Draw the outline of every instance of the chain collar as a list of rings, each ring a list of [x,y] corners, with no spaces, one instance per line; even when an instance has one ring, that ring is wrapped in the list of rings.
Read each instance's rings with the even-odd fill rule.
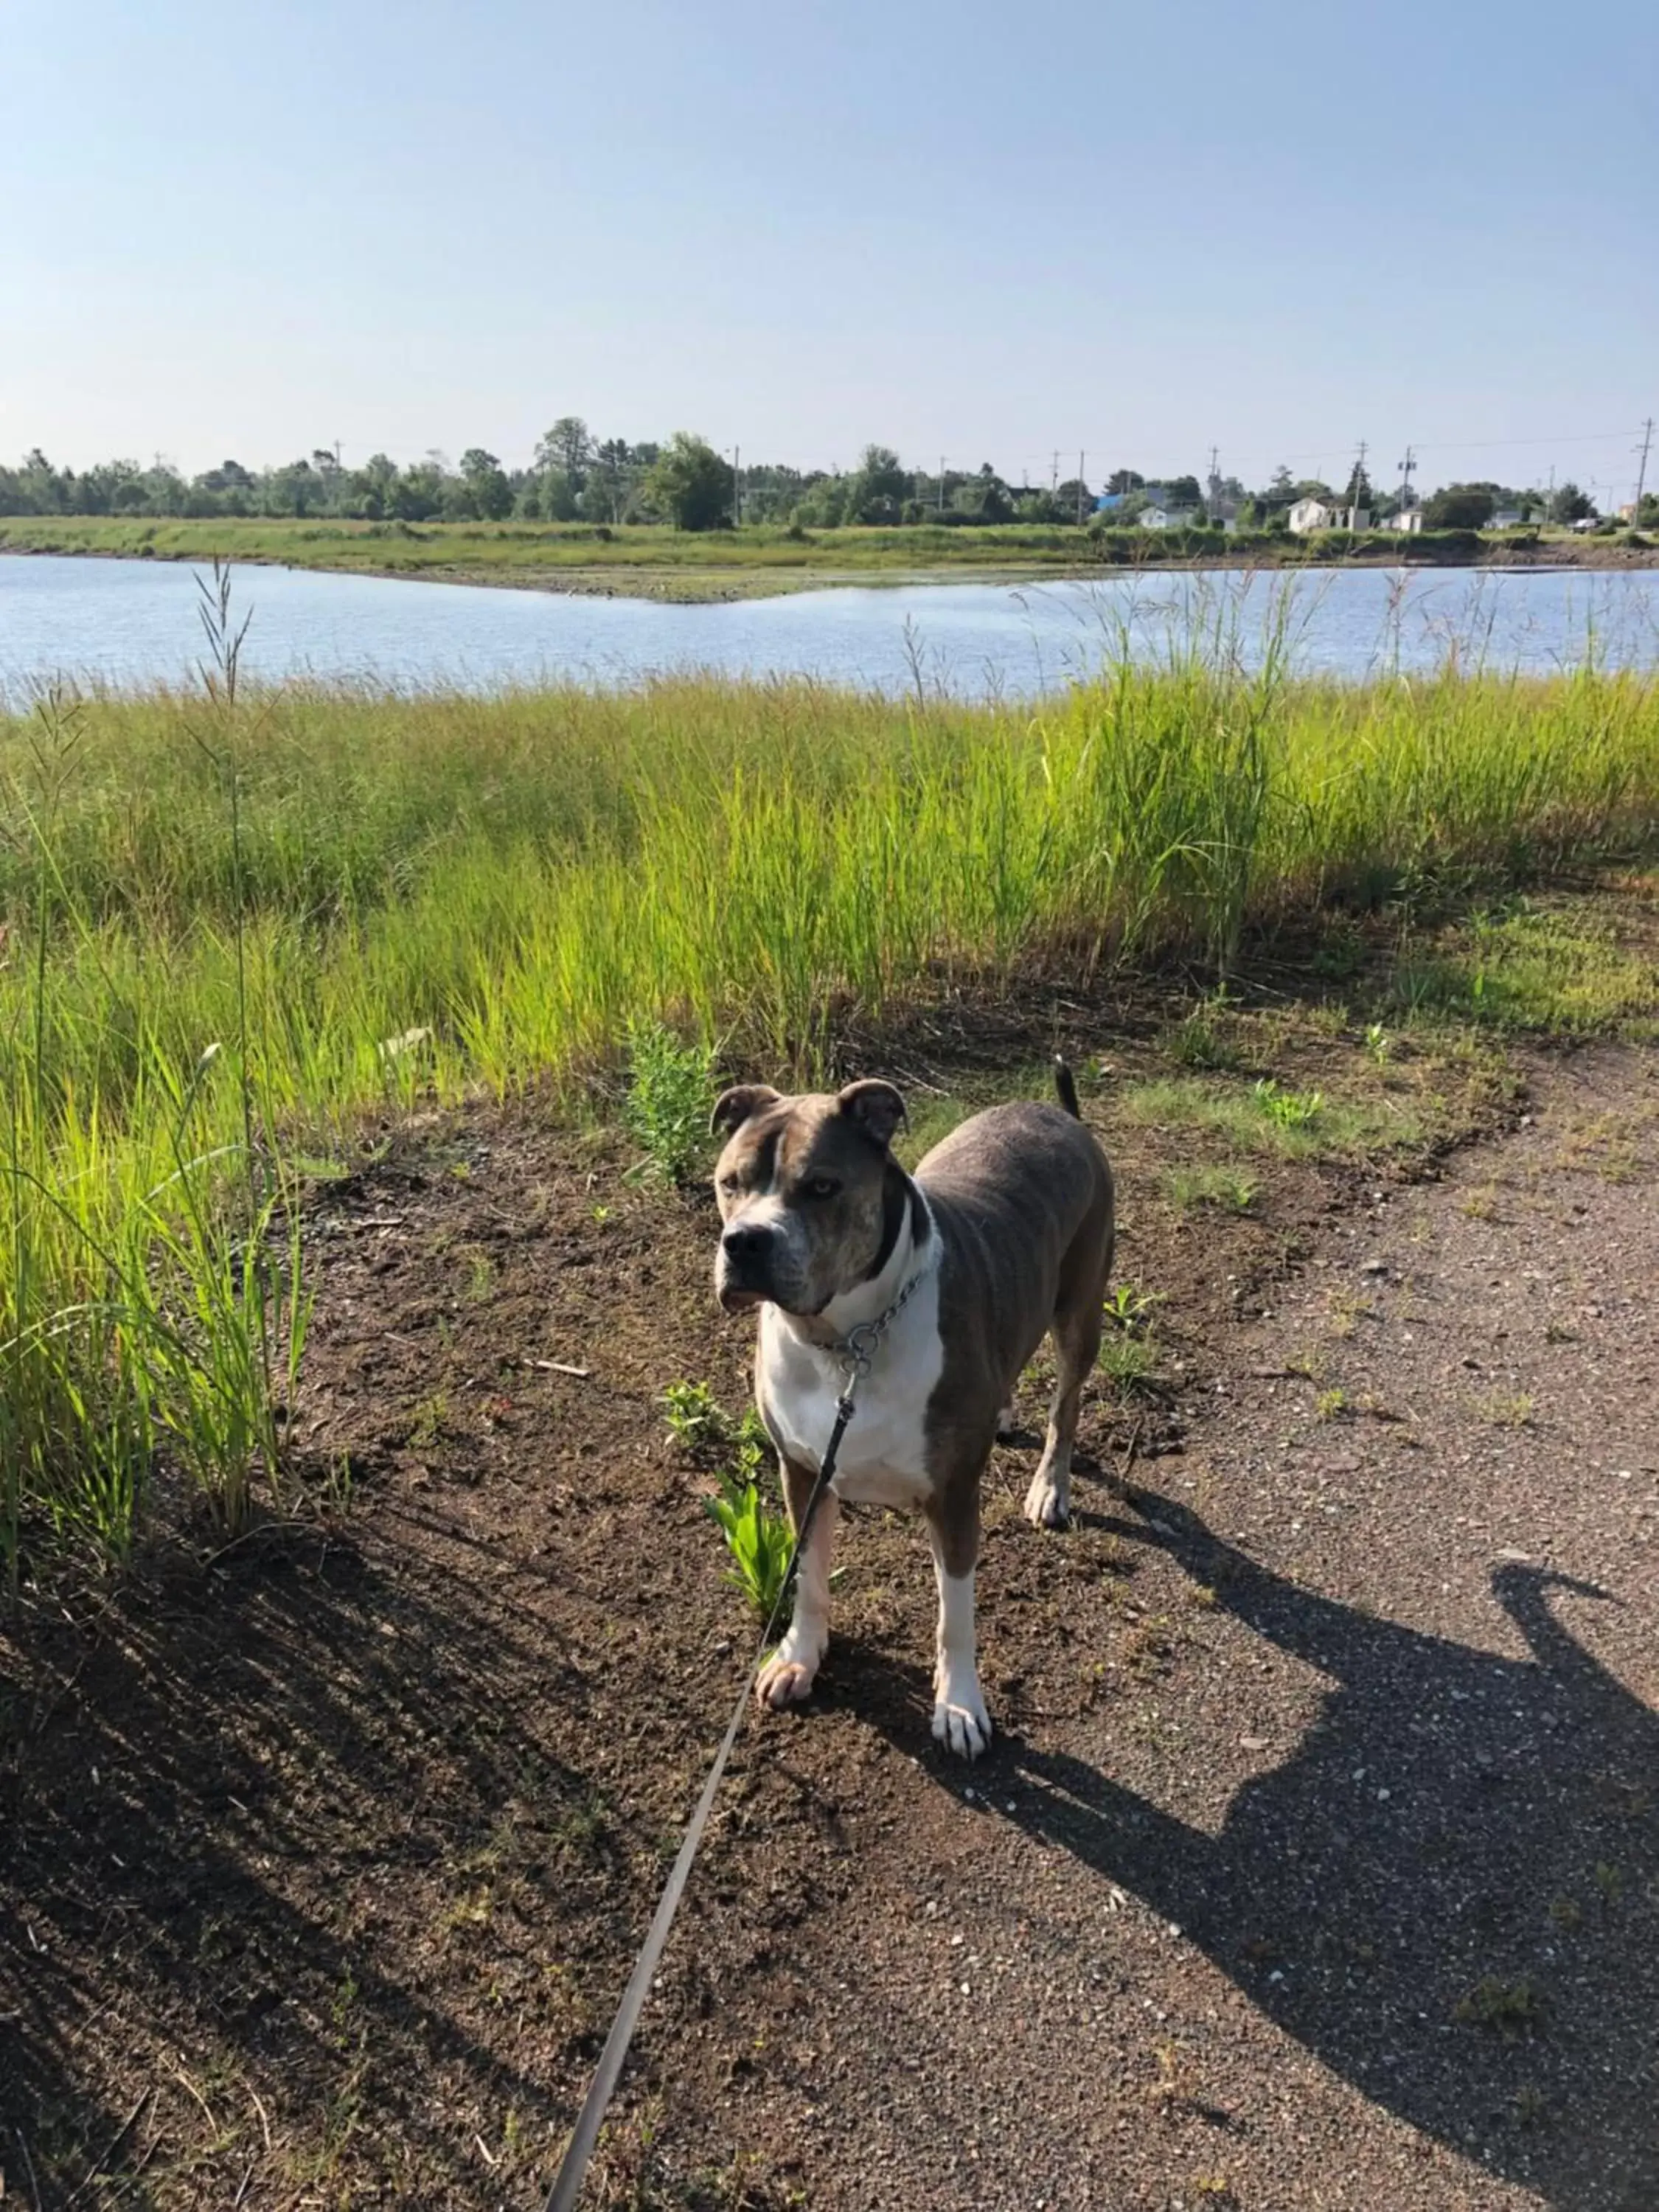
[[[843,1340],[829,1348],[842,1367],[844,1377],[843,1389],[837,1401],[837,1413],[845,1419],[851,1418],[858,1388],[870,1372],[883,1337],[931,1270],[933,1256],[931,1249],[927,1257],[883,1313],[849,1329]]]

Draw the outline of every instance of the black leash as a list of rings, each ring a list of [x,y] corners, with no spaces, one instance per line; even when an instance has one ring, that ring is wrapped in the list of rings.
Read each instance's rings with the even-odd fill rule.
[[[545,2205],[545,2212],[574,2212],[599,2130],[617,2085],[690,1875],[716,1793],[807,1540],[823,1495],[833,1478],[839,1449],[854,1413],[858,1387],[869,1370],[882,1335],[928,1272],[924,1265],[881,1316],[853,1329],[837,1350],[848,1370],[844,1389],[837,1399],[836,1421],[770,1615],[629,1981]]]
[[[617,2010],[546,2204],[546,2212],[574,2212],[599,2129],[615,2090],[694,1862],[720,1782],[740,1728],[823,1494],[833,1474],[840,1444],[854,1409],[849,1394],[838,1400],[836,1425],[790,1556],[783,1584],[743,1686]]]

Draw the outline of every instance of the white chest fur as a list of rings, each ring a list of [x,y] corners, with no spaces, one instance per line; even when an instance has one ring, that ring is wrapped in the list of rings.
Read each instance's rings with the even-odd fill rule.
[[[919,1505],[932,1486],[927,1457],[926,1412],[944,1367],[937,1270],[926,1275],[884,1338],[872,1370],[859,1385],[854,1413],[842,1443],[832,1488],[848,1501],[903,1508]],[[844,1371],[836,1358],[799,1335],[775,1308],[768,1306],[761,1316],[757,1382],[763,1411],[790,1459],[816,1473],[833,1429]]]

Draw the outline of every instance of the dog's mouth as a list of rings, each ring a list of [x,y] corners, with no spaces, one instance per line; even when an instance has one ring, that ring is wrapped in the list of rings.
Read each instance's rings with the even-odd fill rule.
[[[721,1306],[727,1313],[741,1313],[750,1311],[766,1302],[764,1297],[760,1291],[728,1284],[720,1286],[718,1294]]]

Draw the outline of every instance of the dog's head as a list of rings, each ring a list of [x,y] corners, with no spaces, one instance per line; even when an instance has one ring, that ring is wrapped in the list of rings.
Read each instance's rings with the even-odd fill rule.
[[[833,1298],[876,1273],[892,1245],[906,1202],[906,1181],[890,1152],[890,1139],[904,1117],[903,1099],[893,1085],[864,1079],[833,1094],[782,1097],[768,1085],[742,1085],[725,1091],[714,1109],[712,1127],[728,1138],[715,1167],[715,1186],[724,1229],[715,1267],[715,1289],[727,1310],[741,1310],[769,1301],[799,1316],[820,1314]]]

